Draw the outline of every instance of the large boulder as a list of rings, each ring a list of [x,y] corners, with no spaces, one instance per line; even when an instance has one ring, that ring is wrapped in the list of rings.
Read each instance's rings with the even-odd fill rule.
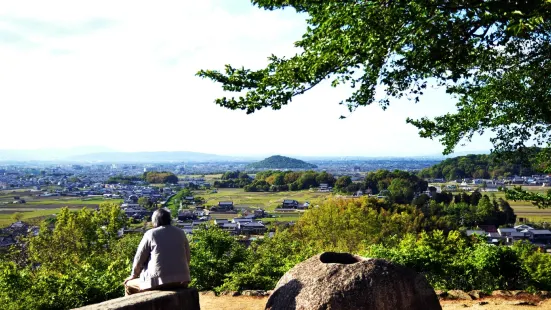
[[[273,293],[267,301],[266,309],[277,310],[299,309],[350,310],[358,309],[369,310],[425,310],[442,309],[434,290],[423,276],[409,269],[382,259],[370,259],[346,253],[325,252],[298,264],[285,274],[279,281]]]

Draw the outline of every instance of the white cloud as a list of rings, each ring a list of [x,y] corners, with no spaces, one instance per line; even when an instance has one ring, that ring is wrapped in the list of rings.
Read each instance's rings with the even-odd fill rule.
[[[378,107],[361,108],[346,120],[337,120],[346,110],[336,104],[349,92],[323,85],[279,111],[264,110],[251,115],[218,107],[211,102],[222,93],[219,86],[194,76],[199,69],[222,69],[225,63],[255,68],[263,66],[270,54],[289,55],[295,52],[292,42],[299,39],[305,27],[304,18],[292,12],[270,12],[248,7],[249,0],[232,0],[236,8],[230,6],[228,0],[174,1],[36,1],[7,1],[0,6],[0,40],[11,41],[0,45],[0,99],[3,117],[0,123],[0,132],[5,133],[0,143],[0,148],[18,148],[63,147],[83,145],[101,145],[122,150],[183,150],[209,152],[221,154],[257,154],[278,153],[312,155],[399,155],[436,153],[442,150],[437,142],[418,138],[415,128],[404,123],[407,116],[439,115],[454,107],[444,94],[427,95],[425,104],[396,103],[385,113]],[[472,144],[480,149],[488,146],[486,140]]]

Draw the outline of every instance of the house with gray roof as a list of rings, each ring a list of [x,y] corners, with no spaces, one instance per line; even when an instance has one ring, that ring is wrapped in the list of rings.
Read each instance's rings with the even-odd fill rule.
[[[257,222],[249,222],[247,223],[240,223],[238,224],[240,232],[240,233],[245,234],[264,234],[267,230],[267,229],[264,224]]]

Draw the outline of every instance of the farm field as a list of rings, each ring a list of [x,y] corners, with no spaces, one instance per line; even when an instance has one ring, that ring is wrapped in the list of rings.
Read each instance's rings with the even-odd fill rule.
[[[35,209],[23,210],[19,209],[11,210],[6,210],[2,208],[0,210],[0,228],[8,226],[15,221],[11,218],[13,213],[20,212],[23,214],[22,221],[36,220],[48,217],[58,213],[60,210],[60,208],[50,209],[41,209],[37,210]]]
[[[526,218],[530,221],[535,222],[551,222],[551,209],[540,209],[534,206],[531,202],[527,201],[516,201],[508,200],[509,203],[514,210],[517,217],[521,217]],[[551,187],[531,186],[522,186],[523,189],[536,193],[545,194]],[[491,197],[501,198],[505,199],[505,192],[484,192],[483,190],[482,194],[485,194]],[[440,186],[446,184],[444,183],[436,183],[428,185]],[[455,194],[458,192],[452,192]]]
[[[206,199],[206,205],[211,206],[215,205],[220,201],[233,201],[237,208],[245,208],[249,209],[262,208],[269,212],[273,212],[277,205],[281,203],[283,199],[293,199],[302,204],[306,201],[313,202],[320,201],[328,197],[329,193],[323,193],[312,191],[282,192],[269,193],[263,192],[245,192],[241,189],[219,189],[217,193],[210,193],[206,191],[200,191],[196,192],[196,196],[200,196]],[[528,201],[509,201],[510,205],[515,211],[518,217],[523,217],[535,222],[551,222],[551,209],[540,209],[534,206]],[[288,213],[286,214],[276,213],[276,218],[263,219],[266,221],[293,221],[299,218],[301,213]],[[550,188],[534,187],[526,186],[525,189],[539,193],[544,193]],[[504,192],[488,192],[484,194],[498,198],[505,198]],[[231,218],[236,216],[234,214],[229,215],[220,214],[212,216],[215,218]]]
[[[22,190],[14,191],[10,190],[8,191],[0,191],[0,227],[4,227],[9,225],[13,222],[12,215],[18,212],[23,214],[22,219],[27,220],[43,218],[50,216],[59,212],[61,208],[66,207],[77,210],[83,207],[92,208],[96,208],[100,203],[107,202],[111,202],[119,204],[123,201],[120,199],[105,199],[102,197],[83,197],[83,198],[59,196],[49,197],[42,197],[36,196],[40,193],[27,190]],[[15,195],[26,201],[24,204],[13,204]]]
[[[0,227],[4,227],[12,223],[12,213],[21,212],[24,220],[36,218],[43,218],[59,212],[62,207],[68,207],[75,210],[83,207],[96,208],[101,203],[106,202],[121,203],[122,199],[105,199],[101,197],[85,197],[81,198],[60,196],[56,197],[37,197],[38,192],[26,190],[13,191],[0,191]],[[261,208],[273,214],[275,218],[264,218],[263,222],[276,222],[295,221],[303,214],[299,212],[287,213],[274,212],[275,208],[285,199],[297,200],[301,204],[307,201],[314,205],[327,198],[331,194],[308,190],[292,192],[247,192],[237,189],[218,189],[216,194],[209,191],[196,191],[195,196],[204,197],[207,206],[217,205],[219,201],[233,201],[237,209],[253,210]],[[509,201],[518,217],[522,217],[534,222],[551,222],[551,209],[539,209],[527,201]],[[237,214],[225,214],[212,214],[211,218],[232,218],[238,216]],[[536,192],[543,193],[550,188],[532,187],[525,187],[525,189]],[[26,204],[13,204],[14,195],[26,200]],[[499,198],[504,198],[504,192],[489,192],[485,194]]]
[[[213,206],[217,205],[219,201],[233,201],[234,205],[238,208],[256,209],[259,208],[265,209],[266,211],[273,212],[276,207],[281,204],[284,199],[297,200],[301,204],[307,201],[311,203],[322,200],[328,197],[330,193],[322,193],[315,191],[311,191],[307,190],[303,191],[287,192],[246,192],[242,189],[218,189],[218,193],[210,193],[210,191],[196,191],[195,196],[203,197],[206,201],[205,206]]]
[[[329,194],[312,191],[282,192],[245,192],[241,189],[219,189],[217,193],[209,193],[206,191],[200,191],[196,192],[196,196],[200,196],[206,199],[206,205],[211,206],[215,205],[220,201],[233,201],[237,208],[244,207],[252,209],[257,208],[262,208],[269,212],[273,212],[277,205],[281,203],[283,199],[293,199],[302,204],[306,201],[313,202],[322,200],[329,196]],[[540,209],[534,206],[529,201],[509,201],[517,216],[527,218],[531,221],[539,222],[546,221],[551,222],[551,209]],[[540,193],[544,193],[550,188],[534,187],[523,187],[527,190]],[[487,192],[486,194],[490,196],[494,195],[498,198],[505,198],[504,192]],[[286,216],[294,218],[298,218],[301,214],[278,214],[283,217]],[[286,220],[281,217],[280,221]],[[276,219],[265,219],[271,221]]]
[[[195,191],[195,196],[199,196],[204,198],[206,202],[205,206],[213,206],[217,205],[219,201],[233,201],[234,205],[237,210],[252,210],[261,208],[271,213],[275,217],[263,218],[262,221],[266,223],[277,222],[295,222],[302,215],[302,211],[296,212],[274,212],[275,208],[279,206],[284,199],[296,200],[301,204],[308,201],[312,204],[316,204],[329,196],[329,193],[322,193],[315,191],[277,192],[246,192],[242,189],[218,189],[216,194],[209,191]],[[211,219],[231,219],[239,216],[235,213],[211,213]]]
[[[514,210],[517,217],[521,217],[526,218],[530,221],[535,222],[551,222],[551,209],[540,209],[533,205],[528,201],[516,201],[508,200],[509,203]],[[547,187],[543,188],[538,186],[523,186],[523,188],[529,191],[538,193],[543,194],[551,188]],[[505,193],[501,192],[490,192],[486,194],[488,194],[491,198],[493,194],[497,198],[501,198],[505,199]]]
[[[277,212],[271,213],[275,217],[265,218],[260,219],[263,223],[282,222],[296,222],[303,212],[282,213]],[[211,219],[226,219],[230,220],[236,217],[239,217],[239,215],[235,213],[211,213],[210,216]]]

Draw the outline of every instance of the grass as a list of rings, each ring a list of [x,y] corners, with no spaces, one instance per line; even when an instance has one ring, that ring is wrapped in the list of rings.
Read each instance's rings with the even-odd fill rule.
[[[20,212],[23,214],[22,221],[49,217],[60,212],[61,208],[57,208],[55,209],[39,209],[19,210],[15,210],[11,213],[0,213],[0,227],[4,227],[8,226],[14,222],[16,222],[11,218],[12,214],[16,212]],[[75,207],[69,207],[72,209],[79,209],[81,208]]]
[[[551,222],[551,209],[540,209],[535,206],[529,201],[516,201],[508,200],[509,203],[514,210],[518,218],[520,217],[528,219],[531,222]],[[523,186],[523,189],[533,192],[543,194],[549,189],[548,187],[544,188],[537,186]],[[501,198],[505,199],[505,192],[493,192],[487,194],[491,197],[494,196],[497,198]]]
[[[51,199],[43,199],[37,200],[27,201],[26,205],[49,205],[53,204],[82,205],[98,205],[105,202],[111,202],[117,204],[122,203],[123,199],[111,199],[95,198],[97,197],[91,198],[76,199],[74,198],[66,198],[52,199],[49,197],[47,197]]]
[[[274,218],[263,218],[261,219],[263,223],[282,222],[296,222],[302,215],[303,214],[298,212],[296,213],[290,213],[280,214],[276,213]]]
[[[9,225],[15,221],[11,218],[13,213],[19,212],[23,213],[23,220],[29,220],[43,217],[58,213],[62,207],[68,207],[71,209],[79,209],[83,207],[94,208],[105,202],[109,202],[117,204],[122,203],[122,199],[105,199],[102,197],[86,197],[82,198],[58,196],[54,197],[38,197],[36,192],[22,190],[16,193],[20,198],[25,200],[26,204],[12,204],[14,193],[4,191],[0,193],[0,227],[4,227]]]
[[[292,192],[246,192],[242,189],[218,189],[217,193],[213,193],[209,190],[205,191],[195,191],[193,196],[202,197],[206,200],[205,206],[209,207],[217,205],[221,201],[233,201],[236,210],[252,210],[261,208],[271,213],[274,217],[260,219],[265,223],[297,221],[304,212],[275,212],[275,209],[280,206],[284,199],[296,200],[301,204],[307,201],[315,204],[328,197],[331,194],[308,190]],[[235,213],[212,213],[210,219],[232,219],[240,216]]]

